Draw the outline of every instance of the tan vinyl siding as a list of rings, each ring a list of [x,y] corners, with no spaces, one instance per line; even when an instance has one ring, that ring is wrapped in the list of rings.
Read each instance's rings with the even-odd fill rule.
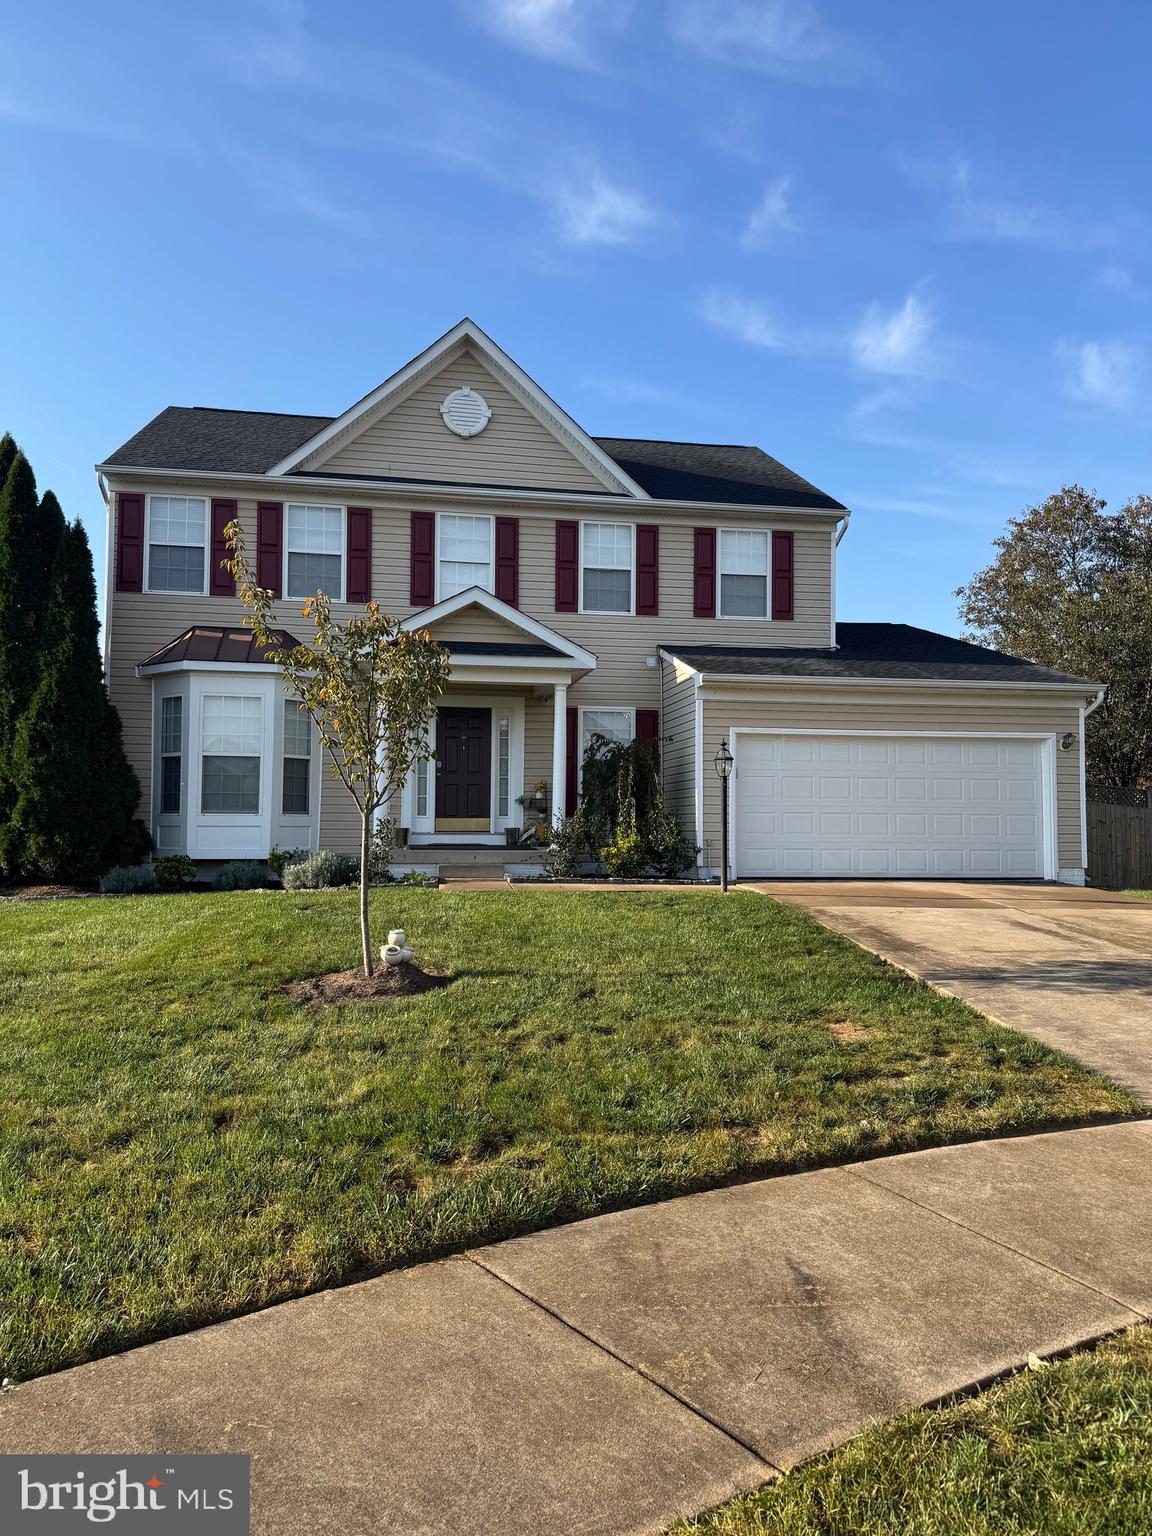
[[[429,627],[429,631],[436,641],[446,643],[452,640],[467,641],[486,641],[499,644],[517,643],[522,644],[533,644],[532,638],[521,629],[510,624],[485,609],[471,605],[455,613],[447,616]]]
[[[355,474],[543,489],[604,490],[606,485],[536,419],[473,354],[467,351],[354,438],[341,443],[330,456],[311,461],[307,468],[336,474]],[[439,408],[449,392],[467,386],[481,393],[493,413],[486,429],[472,438],[461,438],[445,426]]]
[[[695,680],[692,674],[677,682],[675,667],[665,661],[662,665],[662,716],[661,720],[662,784],[666,806],[674,813],[689,836],[695,836]]]
[[[980,734],[1044,733],[1059,736],[1070,731],[1079,736],[1079,699],[1039,694],[894,688],[831,689],[805,695],[802,690],[767,687],[762,691],[719,699],[704,697],[704,743],[726,739],[731,727],[875,732],[894,731],[930,735],[935,731]],[[1056,752],[1057,856],[1060,869],[1082,868],[1080,788],[1080,744],[1073,750]],[[720,860],[720,784],[715,772],[704,772],[704,837],[710,838],[714,864]]]

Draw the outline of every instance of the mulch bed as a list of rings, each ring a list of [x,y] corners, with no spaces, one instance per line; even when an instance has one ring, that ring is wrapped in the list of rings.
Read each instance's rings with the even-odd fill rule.
[[[309,1006],[320,1007],[343,1002],[383,1001],[421,994],[448,985],[453,978],[442,974],[426,972],[414,964],[406,964],[394,967],[379,967],[370,979],[359,969],[326,974],[290,984],[282,989],[293,1000]]]
[[[101,894],[97,888],[66,884],[33,884],[29,885],[7,886],[0,887],[0,900],[44,900],[69,899],[95,897]]]

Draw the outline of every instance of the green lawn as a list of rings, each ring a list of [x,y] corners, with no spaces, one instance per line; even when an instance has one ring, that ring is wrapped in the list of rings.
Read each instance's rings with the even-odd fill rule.
[[[0,1374],[24,1377],[328,1285],[510,1234],[755,1173],[771,1173],[959,1138],[1141,1109],[1128,1095],[1029,1039],[993,1025],[790,910],[755,894],[433,893],[390,889],[372,895],[377,927],[404,926],[425,967],[454,974],[453,985],[401,1002],[308,1011],[280,993],[284,982],[356,963],[355,892],[196,895],[0,905],[0,1014],[5,1046],[0,1068]]]
[[[981,1395],[946,1408],[919,1412],[873,1427],[841,1449],[802,1468],[776,1484],[675,1529],[677,1536],[1139,1536],[1152,1530],[1152,1330],[1143,1328],[1057,1363],[1026,1371]]]

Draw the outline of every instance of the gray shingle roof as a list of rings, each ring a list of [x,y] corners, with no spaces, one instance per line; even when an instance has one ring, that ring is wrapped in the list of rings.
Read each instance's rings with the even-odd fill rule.
[[[1044,668],[1011,655],[905,624],[875,623],[840,623],[836,625],[837,650],[785,647],[744,647],[665,643],[661,648],[704,675],[762,677],[876,679],[1033,684],[1064,683],[1091,689],[1101,686],[1068,674]]]
[[[598,445],[649,494],[660,499],[836,510],[842,505],[756,447],[610,438],[598,438]],[[209,408],[169,406],[104,461],[107,466],[262,474],[329,425],[334,418]],[[503,484],[500,489],[540,490],[546,487]],[[406,483],[395,477],[381,477],[378,483]]]

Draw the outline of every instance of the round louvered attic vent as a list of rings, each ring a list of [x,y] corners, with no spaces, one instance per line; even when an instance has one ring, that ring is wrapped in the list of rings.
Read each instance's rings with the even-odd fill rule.
[[[448,428],[461,437],[470,437],[484,430],[491,417],[491,410],[482,395],[467,386],[449,393],[440,408],[443,419]]]

